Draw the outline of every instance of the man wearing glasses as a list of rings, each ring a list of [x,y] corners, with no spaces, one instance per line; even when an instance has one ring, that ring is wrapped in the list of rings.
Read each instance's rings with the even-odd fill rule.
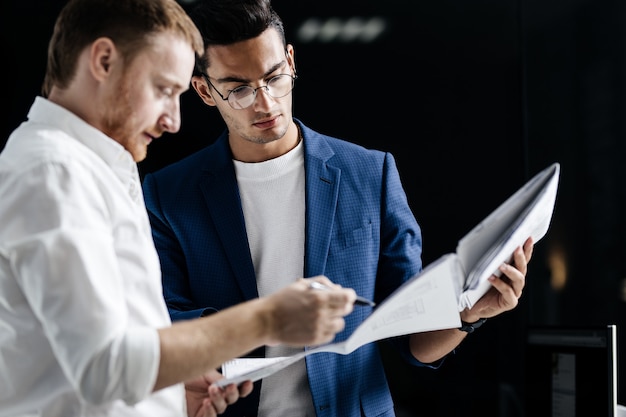
[[[357,294],[379,302],[421,269],[421,230],[411,211],[392,155],[317,133],[292,116],[292,91],[297,77],[293,46],[286,43],[282,21],[266,0],[205,0],[189,13],[204,37],[206,53],[197,63],[192,85],[203,101],[219,111],[228,127],[214,144],[178,162],[145,177],[144,190],[155,242],[161,259],[165,298],[173,321],[206,315],[244,301],[275,292],[299,277],[325,274],[335,283],[355,289]],[[256,383],[253,393],[227,408],[225,416],[394,416],[393,405],[377,344],[368,344],[347,355],[318,352]],[[462,321],[473,324],[515,308],[524,285],[526,268],[534,246],[530,240],[513,254],[513,265],[502,265],[503,279],[492,277],[493,288],[470,310],[461,312]],[[436,367],[467,336],[467,327],[413,335],[393,340],[402,356],[412,365]],[[355,307],[335,341],[344,340],[371,312],[372,307]],[[250,356],[263,357],[288,356],[299,350],[281,345],[257,349]]]

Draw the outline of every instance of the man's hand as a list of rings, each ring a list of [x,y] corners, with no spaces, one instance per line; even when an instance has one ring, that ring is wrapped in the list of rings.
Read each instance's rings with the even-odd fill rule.
[[[308,279],[300,279],[296,282],[271,295],[266,299],[271,307],[270,318],[270,332],[272,339],[267,343],[271,345],[279,343],[295,346],[314,345],[330,342],[336,334],[344,329],[345,325],[344,317],[352,312],[356,296],[355,290],[348,288],[343,288],[339,285],[332,283],[327,277],[318,276]],[[319,282],[329,289],[323,291],[315,290],[309,285],[313,281]]]
[[[187,410],[188,417],[215,417],[225,411],[228,405],[235,403],[240,398],[245,397],[251,393],[253,388],[253,383],[250,381],[245,381],[239,385],[231,384],[222,389],[212,383],[224,377],[218,371],[213,370],[200,377],[185,383]]]
[[[475,322],[481,318],[488,318],[496,316],[506,311],[512,310],[517,306],[525,285],[525,278],[527,271],[527,265],[531,258],[534,246],[532,239],[528,238],[522,247],[518,247],[513,253],[512,264],[504,264],[500,266],[501,276],[499,277],[492,275],[489,280],[493,286],[474,306],[471,310],[464,310],[461,314],[462,320],[469,323]]]

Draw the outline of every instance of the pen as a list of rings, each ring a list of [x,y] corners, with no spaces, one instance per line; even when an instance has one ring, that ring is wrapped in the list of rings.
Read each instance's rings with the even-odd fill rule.
[[[373,307],[377,304],[376,303],[361,296],[356,295],[358,296],[357,297],[355,301],[355,305],[369,306]],[[327,290],[330,288],[329,287],[323,284],[316,281],[311,281],[309,284],[309,288],[314,289],[323,290]]]

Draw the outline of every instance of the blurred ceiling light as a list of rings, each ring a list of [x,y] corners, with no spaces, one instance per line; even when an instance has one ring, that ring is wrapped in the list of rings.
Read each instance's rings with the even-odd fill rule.
[[[387,27],[387,23],[385,19],[380,17],[363,18],[359,17],[353,17],[345,20],[335,17],[331,17],[325,20],[321,20],[317,18],[310,18],[303,22],[297,32],[297,37],[300,42],[309,43],[317,41],[325,43],[332,42],[357,42],[366,43],[373,42],[383,34]]]
[[[317,37],[324,42],[329,42],[338,37],[343,30],[343,23],[340,19],[336,18],[329,18],[321,27]]]

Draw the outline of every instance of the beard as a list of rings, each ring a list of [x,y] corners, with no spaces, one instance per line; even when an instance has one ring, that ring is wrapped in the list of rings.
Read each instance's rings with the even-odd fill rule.
[[[102,112],[102,124],[103,132],[120,144],[131,154],[136,162],[144,159],[146,155],[146,151],[145,147],[141,146],[136,138],[139,131],[136,113],[131,102],[130,82],[127,76],[123,75],[118,82],[118,88],[110,94],[103,106]]]

